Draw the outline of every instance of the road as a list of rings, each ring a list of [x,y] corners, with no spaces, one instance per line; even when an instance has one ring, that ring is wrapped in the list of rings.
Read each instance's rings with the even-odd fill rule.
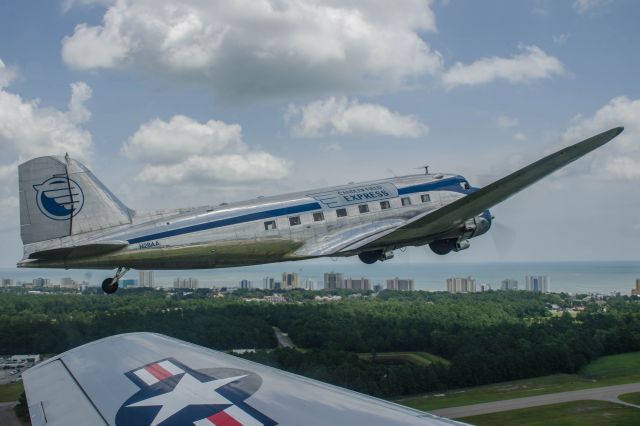
[[[288,334],[282,332],[279,328],[275,327],[273,327],[278,343],[278,347],[281,348],[295,348],[295,346],[292,341]]]
[[[446,408],[432,411],[428,411],[432,414],[449,418],[458,418],[530,407],[581,400],[602,400],[636,407],[640,407],[618,400],[619,395],[632,392],[640,392],[640,383],[627,384],[556,393],[499,401],[455,407]]]

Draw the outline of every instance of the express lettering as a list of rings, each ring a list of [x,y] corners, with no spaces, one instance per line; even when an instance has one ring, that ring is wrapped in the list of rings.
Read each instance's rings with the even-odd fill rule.
[[[343,195],[344,200],[348,202],[357,201],[376,199],[385,197],[389,197],[390,195],[386,190],[382,189],[381,190],[351,195]]]

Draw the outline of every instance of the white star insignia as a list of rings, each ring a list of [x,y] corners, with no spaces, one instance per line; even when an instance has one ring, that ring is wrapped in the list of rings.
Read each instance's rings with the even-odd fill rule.
[[[155,426],[162,422],[184,408],[190,405],[215,405],[224,404],[233,405],[231,401],[224,397],[216,391],[219,388],[242,378],[246,377],[246,375],[232,377],[205,382],[201,382],[186,372],[172,391],[130,404],[126,407],[162,406],[150,426]]]

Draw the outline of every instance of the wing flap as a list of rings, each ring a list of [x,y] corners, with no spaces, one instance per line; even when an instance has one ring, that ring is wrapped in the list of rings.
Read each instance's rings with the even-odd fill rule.
[[[473,193],[455,201],[433,212],[427,213],[417,217],[405,224],[360,248],[369,249],[389,247],[401,243],[405,244],[414,241],[421,241],[444,233],[461,224],[468,219],[481,214],[485,211],[552,173],[607,143],[623,131],[623,127],[616,127],[556,152],[521,169]]]
[[[341,230],[340,232],[328,233],[323,235],[319,238],[311,240],[295,252],[296,256],[327,256],[346,251],[355,246],[361,246],[369,241],[374,240],[406,223],[406,220],[398,219],[390,219],[360,225]]]
[[[25,373],[28,378],[25,382],[25,391],[28,396],[28,404],[31,422],[34,426],[63,424],[68,425],[96,425],[107,424],[66,368],[60,359],[38,368],[38,373],[33,375]]]

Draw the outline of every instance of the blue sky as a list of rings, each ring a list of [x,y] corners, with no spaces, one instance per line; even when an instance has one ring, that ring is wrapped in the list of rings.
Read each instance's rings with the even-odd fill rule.
[[[428,163],[432,170],[461,173],[477,184],[484,185],[556,149],[617,125],[625,125],[626,132],[610,145],[493,209],[499,224],[492,234],[474,240],[470,250],[441,258],[417,248],[393,260],[417,262],[510,260],[638,260],[640,199],[640,106],[639,3],[629,0],[525,1],[306,1],[228,0],[223,2],[147,0],[133,1],[86,0],[28,1],[0,3],[0,237],[6,242],[0,250],[0,266],[12,266],[21,257],[17,205],[16,164],[35,156],[68,152],[86,163],[128,206],[139,211],[214,203],[415,172],[414,168]]]

